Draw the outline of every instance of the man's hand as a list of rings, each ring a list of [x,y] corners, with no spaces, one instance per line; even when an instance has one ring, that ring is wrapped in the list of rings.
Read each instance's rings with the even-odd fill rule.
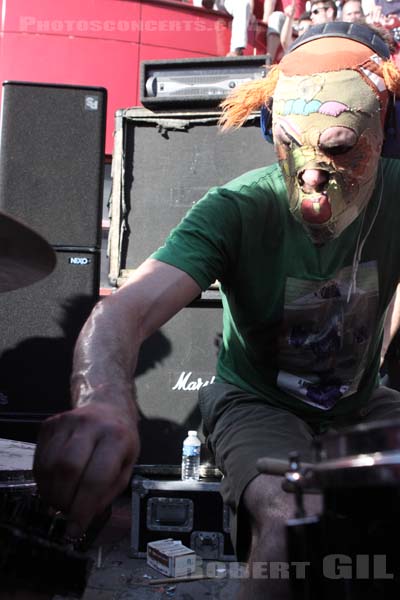
[[[101,513],[126,487],[130,480],[133,466],[139,454],[140,446],[137,424],[132,416],[111,404],[97,402],[51,417],[43,423],[34,462],[34,473],[38,486],[38,491],[51,506],[62,511],[69,517],[70,523],[67,533],[72,537],[77,537],[86,529],[95,515]]]
[[[133,379],[140,345],[151,334],[200,294],[201,288],[191,277],[179,269],[149,258],[135,272],[128,282],[115,293],[98,303],[81,331],[74,351],[73,372],[71,378],[71,396],[74,409],[52,417],[44,423],[39,437],[34,466],[34,472],[39,492],[50,505],[64,512],[70,519],[69,535],[75,537],[86,529],[93,517],[104,510],[129,483],[133,466],[139,455],[140,445],[137,425],[138,415]]]
[[[288,19],[294,19],[295,11],[296,9],[295,0],[293,0],[292,3],[286,6],[283,11],[285,15]]]
[[[384,15],[382,13],[382,7],[374,4],[371,9],[370,13],[366,16],[366,21],[368,24],[377,25],[383,25],[382,20],[384,19]]]

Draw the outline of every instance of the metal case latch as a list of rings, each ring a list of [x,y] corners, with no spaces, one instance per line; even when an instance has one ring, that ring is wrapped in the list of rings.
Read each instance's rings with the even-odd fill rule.
[[[204,559],[218,559],[223,554],[224,542],[224,538],[223,534],[219,532],[199,531],[193,531],[190,538],[190,546],[196,553],[196,554]]]

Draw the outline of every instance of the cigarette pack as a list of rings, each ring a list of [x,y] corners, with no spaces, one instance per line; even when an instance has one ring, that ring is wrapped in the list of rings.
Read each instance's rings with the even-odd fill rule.
[[[169,538],[162,540],[155,541],[147,543],[147,564],[167,576],[174,577],[188,576],[195,571],[196,561],[196,556],[195,552],[181,543],[181,541]]]

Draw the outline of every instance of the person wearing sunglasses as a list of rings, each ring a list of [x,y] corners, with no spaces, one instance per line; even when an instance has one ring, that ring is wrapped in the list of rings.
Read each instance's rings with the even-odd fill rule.
[[[311,2],[310,13],[311,20],[313,25],[335,21],[337,14],[337,8],[334,0],[316,0],[313,2]]]

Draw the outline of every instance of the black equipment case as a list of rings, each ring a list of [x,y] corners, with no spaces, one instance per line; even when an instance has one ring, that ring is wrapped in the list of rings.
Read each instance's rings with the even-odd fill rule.
[[[145,558],[148,542],[169,538],[179,540],[186,546],[194,550],[199,557],[210,560],[231,561],[236,559],[230,537],[230,526],[229,509],[223,502],[219,492],[221,475],[214,467],[212,476],[195,481],[181,481],[180,476],[180,467],[167,465],[165,466],[155,466],[151,469],[139,466],[135,468],[132,483],[132,511],[131,556],[137,558]]]

